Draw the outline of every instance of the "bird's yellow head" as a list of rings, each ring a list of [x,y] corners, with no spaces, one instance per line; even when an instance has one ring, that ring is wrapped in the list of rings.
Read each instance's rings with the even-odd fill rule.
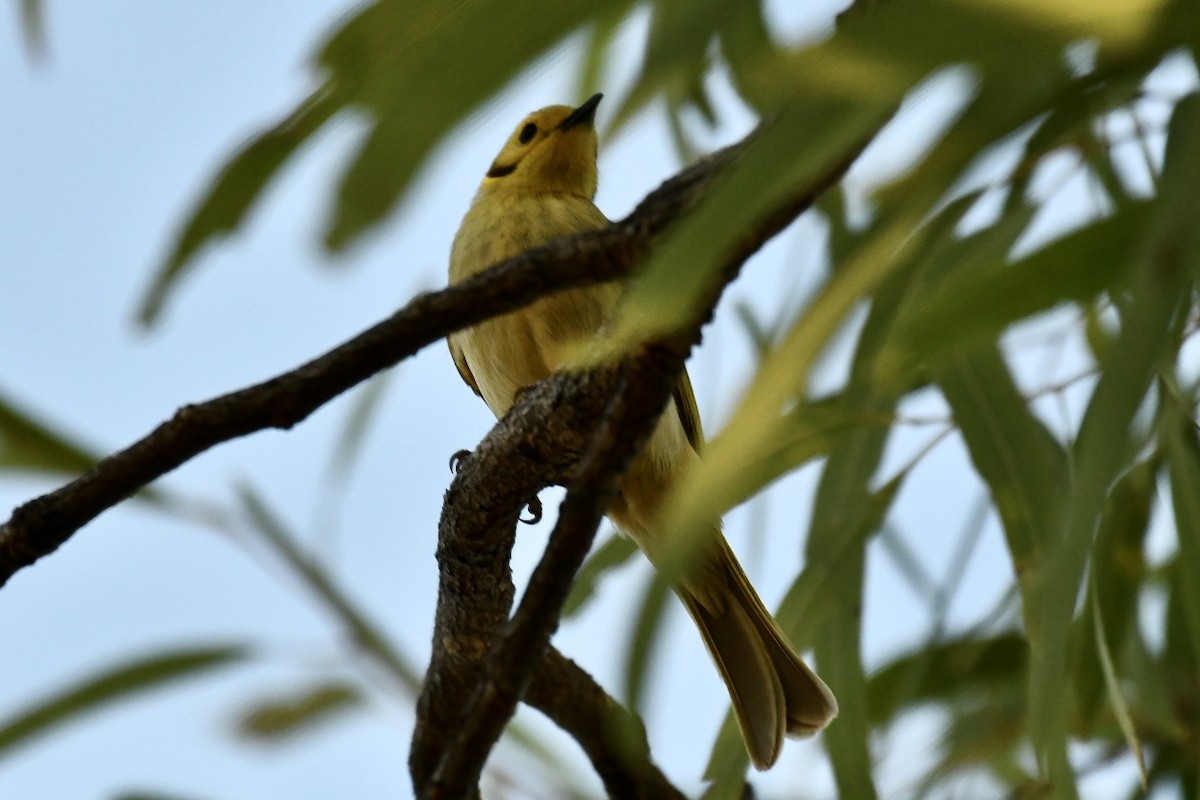
[[[596,109],[603,95],[596,94],[577,108],[561,105],[545,107],[527,116],[517,127],[491,165],[483,183],[483,189],[510,189],[534,193],[567,194],[593,199],[597,188],[597,171],[596,160],[598,141],[593,122]]]

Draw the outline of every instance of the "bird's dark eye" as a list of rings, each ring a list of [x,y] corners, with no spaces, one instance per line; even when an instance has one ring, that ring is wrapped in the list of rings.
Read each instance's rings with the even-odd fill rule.
[[[518,139],[521,144],[528,144],[538,132],[537,124],[530,122],[523,126],[519,134]]]

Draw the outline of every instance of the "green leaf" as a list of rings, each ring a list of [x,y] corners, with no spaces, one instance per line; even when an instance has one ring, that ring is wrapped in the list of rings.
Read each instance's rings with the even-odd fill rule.
[[[1106,680],[1095,654],[1100,646],[1094,629],[1098,615],[1107,651],[1116,654],[1123,653],[1128,637],[1137,635],[1138,597],[1146,577],[1144,541],[1148,532],[1152,509],[1157,496],[1157,476],[1163,460],[1156,455],[1139,463],[1123,475],[1110,491],[1093,548],[1090,569],[1092,583],[1104,590],[1097,595],[1098,614],[1089,605],[1075,630],[1078,639],[1075,675],[1075,696],[1084,736],[1092,732],[1102,709],[1101,698],[1106,689]]]
[[[1191,652],[1196,663],[1200,663],[1200,441],[1197,436],[1196,425],[1188,408],[1173,394],[1164,431],[1166,439],[1172,502],[1178,545],[1178,554],[1175,560],[1175,569],[1178,574],[1176,595],[1191,645]]]
[[[762,425],[771,431],[769,442],[765,431],[754,431],[756,451],[749,446],[717,448],[712,442],[706,445],[705,458],[688,473],[684,483],[669,500],[672,510],[663,516],[669,521],[670,541],[693,544],[699,540],[695,533],[711,526],[730,509],[745,501],[766,486],[790,472],[827,454],[857,431],[865,429],[886,430],[892,418],[890,414],[868,408],[850,408],[844,398],[833,398],[827,401],[801,404],[774,425]],[[672,558],[686,558],[690,549],[685,547],[678,553],[665,555],[659,569],[669,569]],[[725,439],[714,440],[718,443],[731,441],[724,432]]]
[[[1104,115],[1133,102],[1140,93],[1146,70],[1132,66],[1127,69],[1087,74],[1072,81],[1062,99],[1048,108],[1048,113],[1037,123],[1037,128],[1024,144],[1024,153],[1013,174],[1012,183],[1006,203],[1006,212],[1027,199],[1029,183],[1037,171],[1035,167],[1045,155],[1059,149],[1074,145],[1082,157],[1096,156],[1088,161],[1094,164],[1101,159],[1110,166],[1109,154],[1095,136],[1095,128]],[[1125,194],[1122,190],[1121,195],[1112,195],[1116,200]]]
[[[762,2],[724,4],[725,19],[720,34],[721,48],[730,71],[730,77],[741,98],[761,114],[770,113],[773,97],[758,97],[752,74],[765,59],[773,55],[774,45],[765,15],[767,3]]]
[[[625,704],[636,710],[643,708],[643,697],[650,664],[662,640],[660,633],[667,604],[672,596],[670,581],[664,572],[655,569],[647,582],[642,601],[634,618],[625,669]]]
[[[1066,752],[1066,696],[1062,683],[1068,669],[1067,656],[1070,624],[1106,492],[1133,451],[1130,428],[1135,414],[1169,345],[1179,290],[1156,269],[1148,268],[1134,291],[1122,323],[1122,331],[1087,407],[1076,443],[1072,485],[1066,495],[1062,538],[1028,577],[1037,592],[1026,613],[1034,656],[1031,677],[1031,726],[1036,744],[1047,759],[1050,780],[1064,791],[1074,790],[1074,776]]]
[[[99,460],[97,455],[37,420],[0,395],[0,469],[54,473],[75,476],[87,471]]]
[[[1061,541],[1032,576],[1039,591],[1027,614],[1033,651],[1030,692],[1031,728],[1035,744],[1046,761],[1049,777],[1059,791],[1074,797],[1074,775],[1066,752],[1066,698],[1061,682],[1066,673],[1070,623],[1106,493],[1140,443],[1130,429],[1152,380],[1172,351],[1180,321],[1180,300],[1191,295],[1186,281],[1192,270],[1180,256],[1196,257],[1200,232],[1193,226],[1179,224],[1184,214],[1167,200],[1188,197],[1194,190],[1190,165],[1176,163],[1191,156],[1187,147],[1170,147],[1170,138],[1190,134],[1195,105],[1178,110],[1172,118],[1157,214],[1148,221],[1146,235],[1139,239],[1141,261],[1130,288],[1122,295],[1121,330],[1110,357],[1101,363],[1102,373],[1084,415],[1076,442],[1072,484],[1068,495]]]
[[[974,701],[986,701],[991,694],[1022,687],[1028,662],[1028,648],[1023,636],[1015,631],[988,636],[972,634],[926,644],[889,661],[872,674],[867,684],[867,696],[872,726],[883,726],[891,723],[901,714],[923,704],[943,704],[950,708]]]
[[[60,691],[11,718],[0,723],[0,759],[9,754],[13,749],[66,724],[78,721],[87,715],[119,701],[133,698],[143,693],[235,663],[247,660],[251,654],[250,648],[238,645],[178,650],[136,658],[98,673],[92,677]]]
[[[111,800],[198,800],[194,795],[182,795],[175,793],[171,793],[155,791],[139,790],[141,791],[123,792],[111,798]]]
[[[157,321],[170,294],[204,248],[216,244],[241,226],[267,187],[297,150],[339,110],[341,100],[326,86],[311,95],[283,120],[252,139],[240,148],[218,173],[187,217],[165,260],[156,270],[152,283],[142,300],[138,313],[140,322],[147,326]]]
[[[245,484],[238,486],[238,498],[250,522],[265,544],[287,565],[291,572],[315,598],[332,613],[346,630],[356,645],[374,657],[388,672],[401,689],[415,697],[419,694],[422,681],[421,673],[391,644],[383,633],[359,606],[348,596],[320,563],[305,552],[282,520],[268,505],[263,497],[251,487]]]
[[[897,478],[878,493],[871,493],[868,486],[878,464],[886,434],[873,431],[854,437],[845,448],[830,456],[817,493],[806,549],[806,564],[815,564],[829,575],[823,601],[832,605],[815,628],[812,642],[819,668],[839,701],[839,720],[822,734],[831,760],[839,793],[841,797],[875,798],[874,765],[870,750],[870,726],[866,678],[861,649],[861,606],[863,601],[867,537],[878,529],[899,488],[902,479]],[[847,538],[857,543],[851,547],[841,544]]]
[[[640,73],[630,93],[623,102],[615,115],[612,130],[617,131],[660,94],[665,94],[669,106],[677,109],[685,101],[699,99],[698,105],[701,109],[706,105],[701,80],[708,71],[710,46],[729,13],[729,5],[721,0],[658,0],[654,3],[650,32]]]
[[[1135,755],[1142,789],[1148,791],[1148,778],[1141,744],[1122,691],[1105,634],[1098,581],[1094,577],[1090,582],[1090,592],[1092,611],[1094,637],[1109,699],[1122,733],[1128,745]]]
[[[1146,206],[1128,208],[1114,216],[1084,228],[1012,263],[1006,263],[1007,251],[993,253],[994,261],[958,270],[932,287],[923,301],[912,304],[897,322],[895,335],[879,359],[879,379],[892,384],[902,384],[916,365],[934,366],[991,342],[1013,323],[1064,302],[1087,300],[1122,281],[1133,260],[1139,231],[1143,230],[1150,212]]]
[[[817,186],[826,173],[855,154],[863,141],[881,125],[885,115],[875,110],[832,109],[818,130],[813,128],[816,122],[798,108],[790,107],[756,134],[738,160],[731,164],[714,187],[708,191],[693,212],[675,224],[669,236],[655,250],[634,279],[610,327],[609,346],[614,352],[623,352],[640,341],[668,334],[693,321],[699,301],[709,289],[713,275],[726,265],[732,253],[745,246],[747,231],[752,231],[804,188]],[[871,279],[881,277],[878,259],[862,259],[869,262],[860,270],[858,290],[869,288]],[[796,142],[805,141],[805,147],[797,149]]]
[[[279,740],[291,737],[325,724],[337,716],[362,705],[364,700],[360,688],[355,684],[342,681],[324,681],[300,690],[253,703],[237,720],[236,729],[240,735],[250,739]]]
[[[576,615],[582,610],[596,593],[598,585],[606,575],[627,563],[639,552],[637,547],[629,537],[618,532],[613,534],[589,556],[577,574],[564,606],[562,616],[568,618]]]
[[[593,19],[589,28],[581,66],[573,93],[574,97],[589,97],[606,89],[602,82],[606,71],[614,57],[613,49],[621,24],[625,20],[624,9],[616,9],[606,13],[602,12]]]
[[[1200,94],[1194,91],[1179,101],[1173,110],[1169,127],[1159,199],[1161,208],[1158,220],[1158,237],[1162,247],[1168,248],[1163,255],[1189,269],[1192,282],[1200,281],[1200,235],[1196,230],[1194,210],[1200,185]]]
[[[1062,448],[1027,406],[1002,358],[993,347],[988,350],[949,364],[937,373],[938,384],[951,407],[975,469],[988,486],[1002,522],[1015,573],[1020,580],[1035,563],[1038,557],[1053,540],[1058,530],[1060,492],[1066,477],[1066,456]]]
[[[1009,796],[1016,798],[1037,798],[1053,796],[1044,784],[1030,779],[1022,768],[1011,760],[1025,732],[1023,724],[1023,694],[1019,686],[995,688],[983,701],[956,710],[942,734],[941,748],[944,755],[913,796],[934,796],[933,787],[960,772],[977,765],[987,765],[1003,773],[1005,782],[1013,788]]]
[[[27,55],[32,59],[44,57],[47,45],[44,10],[41,0],[20,0],[20,13],[22,29]]]
[[[353,403],[349,409],[338,435],[330,459],[327,478],[334,483],[341,484],[345,482],[354,463],[368,439],[367,434],[373,420],[380,409],[390,382],[400,371],[395,369],[379,373],[357,388]]]

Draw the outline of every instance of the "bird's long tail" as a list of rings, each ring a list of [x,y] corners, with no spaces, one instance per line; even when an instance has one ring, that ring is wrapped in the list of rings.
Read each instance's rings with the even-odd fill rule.
[[[717,534],[715,547],[706,553],[706,563],[676,590],[697,625],[730,694],[734,711],[753,763],[759,769],[769,768],[777,760],[785,735],[810,736],[825,726],[837,713],[837,702],[823,681],[796,654],[751,585],[723,537]]]

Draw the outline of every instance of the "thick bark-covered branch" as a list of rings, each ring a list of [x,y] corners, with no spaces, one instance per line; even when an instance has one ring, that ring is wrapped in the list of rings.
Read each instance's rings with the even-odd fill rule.
[[[692,166],[651,193],[627,218],[603,230],[561,240],[520,255],[456,286],[418,296],[395,314],[320,357],[259,384],[183,408],[136,443],[100,461],[91,471],[55,490],[20,505],[0,528],[0,587],[19,570],[55,550],[84,525],[160,477],[215,445],[268,428],[289,429],[334,397],[454,331],[516,309],[563,288],[597,283],[621,277],[672,221],[696,203],[706,186],[738,152],[739,144]]]
[[[672,352],[650,347],[628,358],[615,370],[617,385],[571,481],[544,556],[534,572],[518,610],[488,654],[465,714],[454,728],[453,742],[442,754],[427,786],[417,785],[419,796],[442,798],[468,798],[475,789],[484,761],[524,694],[556,628],[572,580],[590,548],[597,527],[617,491],[617,478],[649,437],[678,380],[689,348],[685,347]],[[587,391],[587,373],[567,376],[564,382]],[[455,604],[459,598],[440,592],[440,604]],[[471,545],[470,539],[450,539],[453,546]],[[615,371],[611,368],[599,371],[607,378]],[[443,561],[443,576],[450,572]]]

